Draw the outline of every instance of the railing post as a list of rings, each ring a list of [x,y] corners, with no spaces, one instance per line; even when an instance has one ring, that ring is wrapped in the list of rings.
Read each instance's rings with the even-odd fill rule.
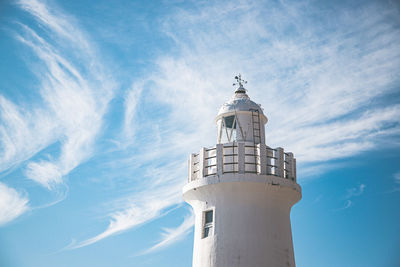
[[[293,180],[294,180],[294,176],[292,175],[294,175],[293,164],[293,153],[289,152],[288,154],[287,152],[287,160],[288,164],[287,169],[288,179]]]
[[[257,147],[257,149],[259,157],[259,170],[256,171],[261,175],[266,175],[267,173],[267,154],[266,145],[264,144],[258,144]]]
[[[292,166],[293,176],[293,181],[297,182],[295,181],[297,181],[296,166],[296,160],[294,157],[293,159],[292,163],[293,162]]]
[[[192,162],[193,157],[191,153],[189,160],[188,161],[188,182],[191,182],[192,180],[192,164],[193,160]]]
[[[283,148],[279,147],[276,149],[277,165],[277,175],[280,177],[284,178],[284,152]]]
[[[273,174],[272,171],[272,166],[271,168],[272,162],[272,158],[274,154],[272,149],[268,147],[266,150],[266,160],[267,168],[266,166],[267,170],[267,175],[271,175]]]
[[[195,160],[194,157],[195,159],[195,155],[193,152],[190,156],[189,161],[189,182],[195,180],[194,173],[195,168],[194,164]]]
[[[238,142],[238,173],[242,173],[241,174],[245,173],[245,143],[243,142]]]
[[[205,152],[205,148],[203,148],[205,147],[201,148],[199,155],[199,177],[200,179],[204,177],[204,164]]]
[[[217,175],[222,175],[223,173],[223,144],[217,144],[216,147],[216,161],[217,171]]]

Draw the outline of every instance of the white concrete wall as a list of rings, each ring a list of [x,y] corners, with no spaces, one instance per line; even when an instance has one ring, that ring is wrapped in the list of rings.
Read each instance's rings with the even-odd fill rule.
[[[228,267],[295,266],[290,219],[290,209],[301,197],[301,187],[296,183],[282,178],[265,175],[233,174],[219,176],[212,176],[189,183],[184,188],[184,199],[193,207],[196,216],[193,267]],[[203,224],[203,212],[210,209],[214,209],[214,224],[213,231],[209,237],[202,238]]]

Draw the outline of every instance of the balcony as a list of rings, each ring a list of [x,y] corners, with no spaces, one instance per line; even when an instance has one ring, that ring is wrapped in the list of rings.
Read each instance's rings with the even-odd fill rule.
[[[211,148],[202,148],[198,154],[191,154],[189,161],[189,173],[188,182],[209,176],[233,173],[244,174],[248,173],[262,175],[271,175],[290,180],[296,182],[296,160],[291,152],[285,153],[283,148],[272,149],[263,144],[259,144],[255,145],[250,142],[230,142],[232,143],[219,144]]]

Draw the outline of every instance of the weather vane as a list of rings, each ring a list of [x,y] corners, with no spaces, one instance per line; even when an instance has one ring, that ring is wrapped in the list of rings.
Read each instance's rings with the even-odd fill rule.
[[[238,75],[234,77],[236,79],[236,83],[233,83],[233,86],[239,85],[239,88],[243,87],[243,84],[247,84],[247,81],[243,80],[240,73]]]
[[[244,86],[242,85],[247,83],[247,81],[243,80],[240,73],[238,75],[234,77],[236,79],[236,83],[233,83],[233,86],[239,85],[239,88],[234,92],[239,93],[245,93],[246,91],[247,90],[243,87]]]

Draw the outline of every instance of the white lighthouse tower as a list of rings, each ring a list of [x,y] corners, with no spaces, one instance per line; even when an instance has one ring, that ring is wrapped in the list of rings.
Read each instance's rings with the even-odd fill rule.
[[[292,153],[284,152],[283,148],[272,149],[265,144],[265,126],[267,119],[259,105],[250,100],[243,86],[246,82],[242,80],[240,74],[236,77],[238,87],[233,97],[221,107],[216,117],[217,131],[217,143],[215,147],[201,149],[200,153],[192,154],[189,161],[189,173],[188,182],[183,189],[183,199],[193,207],[195,214],[195,225],[193,263],[193,267],[230,267],[295,266],[290,218],[290,211],[292,206],[301,199],[301,188],[296,182],[296,162]]]

